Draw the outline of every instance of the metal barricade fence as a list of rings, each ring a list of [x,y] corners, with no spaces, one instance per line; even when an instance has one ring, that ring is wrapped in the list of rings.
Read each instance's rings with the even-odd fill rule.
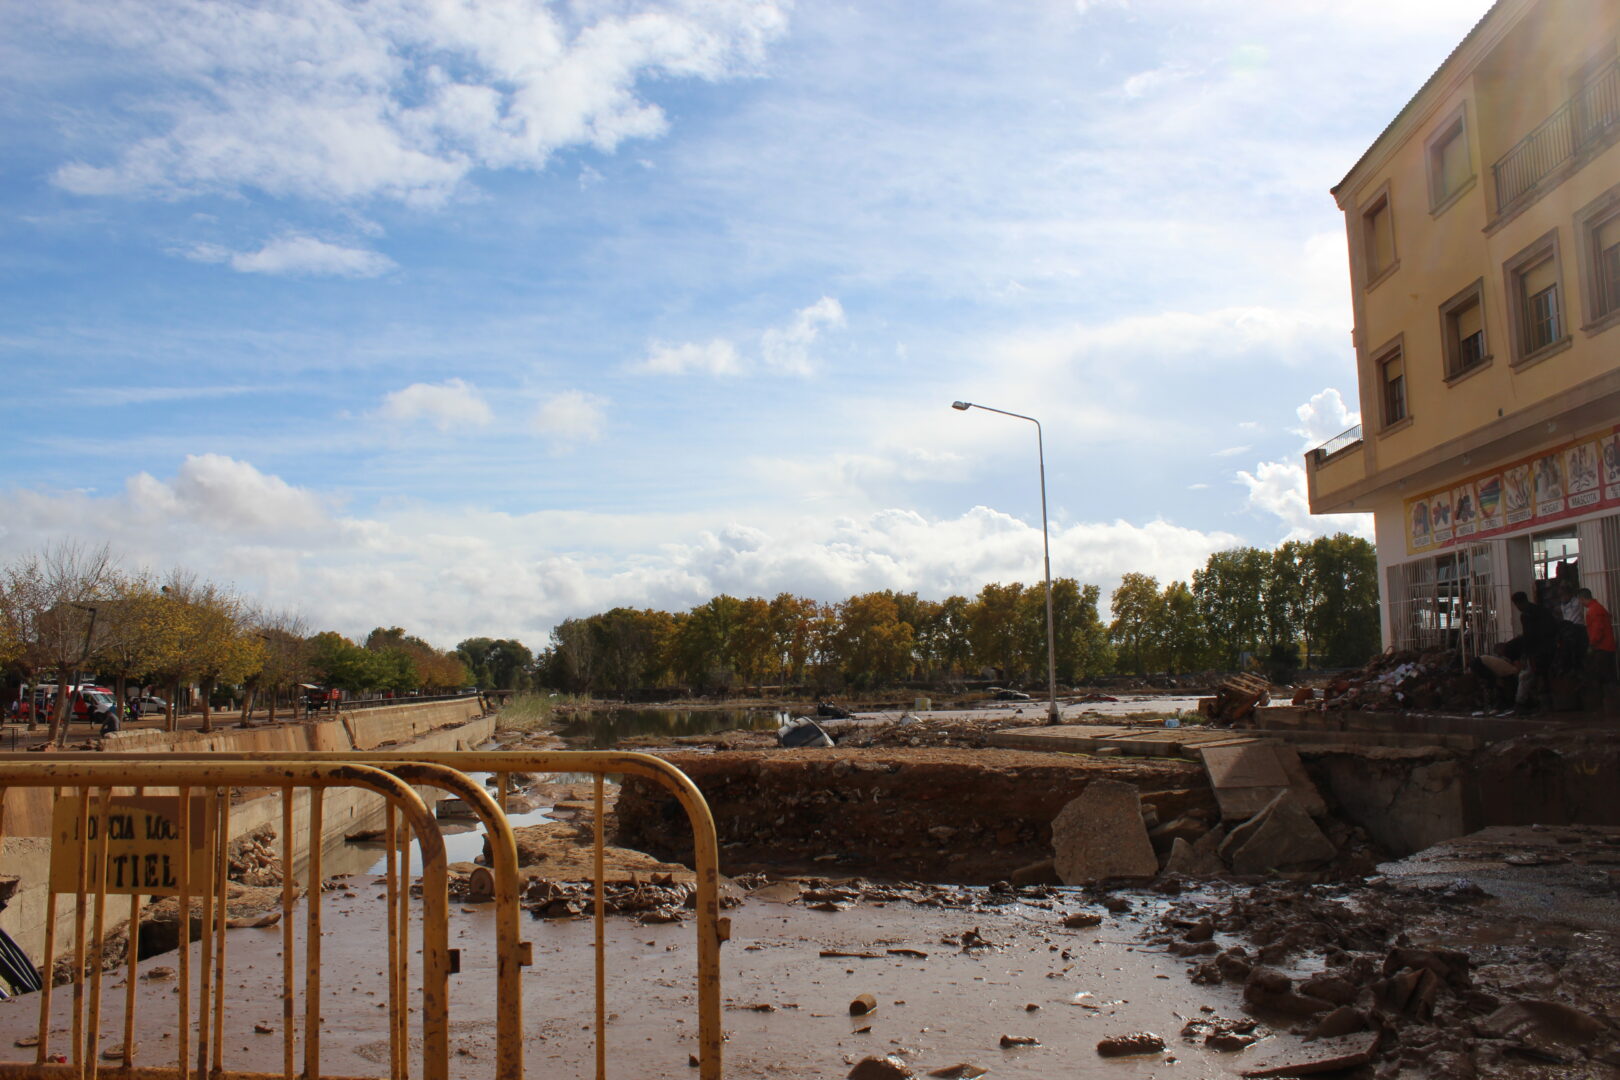
[[[520,968],[530,963],[530,943],[518,942],[518,876],[512,831],[504,816],[513,773],[568,773],[593,775],[592,881],[595,966],[595,1080],[606,1080],[607,1040],[604,832],[604,785],[607,775],[635,775],[654,781],[670,791],[687,815],[693,831],[697,950],[698,1080],[721,1080],[723,1039],[720,996],[720,946],[729,936],[729,920],[719,916],[718,842],[713,820],[703,796],[687,776],[660,758],[645,754],[610,751],[368,751],[321,752],[164,753],[165,761],[249,763],[262,766],[354,764],[385,771],[408,783],[437,786],[467,802],[485,826],[494,857],[491,866],[496,904],[497,1080],[519,1080],[522,1076],[522,1048]],[[89,753],[59,756],[108,764],[150,761],[145,755]],[[408,837],[395,848],[392,805],[388,816],[389,880],[394,881],[396,849],[408,851]],[[497,795],[494,799],[466,774],[478,772],[497,776]],[[391,917],[399,918],[399,956],[404,956],[405,915],[390,902]],[[404,1042],[402,1019],[390,1037]],[[395,963],[394,935],[390,935],[390,965]],[[408,887],[406,858],[399,874]],[[448,1024],[448,998],[439,1021]],[[313,865],[311,878],[318,881],[318,864]],[[0,1065],[0,1080],[11,1079]]]
[[[61,1076],[95,1080],[101,1065],[103,951],[111,895],[130,896],[122,1043],[107,1074],[144,1080],[214,1077],[321,1077],[322,803],[329,788],[356,788],[383,797],[389,833],[399,824],[418,839],[422,870],[421,1060],[416,1072],[423,1080],[448,1080],[448,876],[443,839],[430,809],[406,781],[378,768],[352,763],[201,761],[91,761],[99,755],[78,755],[75,760],[0,762],[0,792],[13,788],[51,788],[54,800],[44,953],[46,959],[33,1063],[0,1063],[0,1080]],[[282,1070],[226,1069],[227,942],[232,790],[240,788],[279,789],[282,806],[281,969]],[[176,896],[179,937],[175,1054],[172,1065],[136,1064],[138,940],[142,896]],[[396,1080],[409,1076],[408,911],[411,879],[390,845],[387,880],[388,1075]],[[297,1048],[293,855],[294,794],[308,791],[309,883],[305,899],[303,1054],[300,1069]],[[51,1053],[58,900],[63,893],[73,897],[71,1038],[67,1054]],[[439,783],[457,784],[450,770],[421,765],[411,779]],[[195,966],[190,939],[194,899],[200,902],[202,932]]]

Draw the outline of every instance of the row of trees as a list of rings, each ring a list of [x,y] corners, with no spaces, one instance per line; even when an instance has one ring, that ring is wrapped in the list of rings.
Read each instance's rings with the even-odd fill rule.
[[[174,707],[184,687],[199,687],[205,731],[212,728],[210,702],[216,687],[242,687],[245,713],[251,714],[256,698],[265,701],[273,720],[278,699],[296,700],[298,683],[313,682],[353,691],[409,691],[463,686],[468,669],[458,654],[441,652],[400,628],[377,628],[361,646],[331,631],[311,635],[296,614],[261,610],[227,587],[179,571],[162,578],[120,571],[107,548],[89,549],[68,542],[0,567],[0,665],[15,684],[52,682],[56,688],[50,735],[55,743],[64,738],[72,683],[92,676],[114,682],[115,699],[124,702],[129,686],[159,686],[166,689],[168,727],[175,727]]]
[[[261,610],[227,587],[178,572],[163,578],[120,572],[107,550],[64,544],[0,567],[0,663],[16,681],[55,680],[52,738],[78,674],[113,680],[120,701],[128,684],[164,686],[171,706],[185,685],[201,688],[205,729],[211,725],[207,704],[215,686],[242,686],[248,712],[259,697],[271,710],[305,681],[354,692],[435,690],[465,686],[623,693],[632,689],[683,686],[706,691],[769,683],[861,688],[992,674],[1007,682],[1040,681],[1047,661],[1043,584],[987,584],[971,597],[955,595],[936,601],[888,589],[830,603],[782,592],[774,598],[718,596],[685,612],[622,608],[561,622],[538,657],[516,640],[474,637],[445,653],[398,627],[376,629],[360,644],[330,630],[312,634],[295,614]],[[1243,655],[1297,655],[1305,664],[1358,664],[1379,647],[1375,552],[1368,542],[1344,535],[1215,553],[1186,583],[1128,573],[1111,598],[1108,624],[1099,615],[1100,589],[1065,577],[1052,582],[1058,679],[1069,684],[1113,672],[1181,672],[1237,666]]]
[[[1122,672],[1187,671],[1235,665],[1244,654],[1284,658],[1295,665],[1347,666],[1361,663],[1380,648],[1375,548],[1363,539],[1340,534],[1307,542],[1287,542],[1273,550],[1245,547],[1213,554],[1189,583],[1175,580],[1161,589],[1154,577],[1128,572],[1112,597],[1109,633]]]
[[[890,590],[859,594],[834,605],[783,592],[771,600],[720,595],[686,612],[623,608],[561,623],[553,632],[550,645],[535,663],[538,685],[575,692],[624,691],[632,688],[683,685],[705,690],[770,683],[865,687],[960,675],[975,668],[994,667],[1012,680],[1045,668],[1046,652],[1043,586],[987,584],[974,599],[955,595],[938,602]],[[1108,670],[1108,639],[1098,614],[1099,589],[1065,577],[1053,583],[1059,678],[1071,682]]]
[[[783,592],[774,598],[718,596],[685,612],[622,608],[561,623],[533,667],[536,685],[574,692],[619,692],[640,688],[682,685],[704,690],[772,683],[858,688],[964,677],[988,671],[1009,682],[1040,679],[1046,667],[1044,586],[1038,583],[987,584],[973,597],[954,595],[938,602],[889,590],[856,595],[834,605]],[[1274,550],[1242,548],[1216,553],[1187,581],[1160,587],[1154,577],[1128,573],[1112,598],[1108,625],[1099,618],[1099,588],[1064,577],[1052,582],[1057,675],[1066,684],[1113,672],[1181,672],[1238,666],[1244,654],[1292,653],[1307,664],[1357,665],[1379,649],[1375,553],[1371,543],[1342,534],[1305,543],[1289,542]]]

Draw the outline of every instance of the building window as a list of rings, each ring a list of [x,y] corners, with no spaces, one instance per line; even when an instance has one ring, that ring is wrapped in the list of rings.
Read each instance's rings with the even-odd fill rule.
[[[1378,360],[1378,369],[1383,390],[1382,394],[1383,420],[1386,428],[1408,418],[1404,366],[1404,356],[1399,348]]]
[[[1588,320],[1584,330],[1594,333],[1620,321],[1620,185],[1617,185],[1576,214],[1575,222],[1585,314]]]
[[[1445,371],[1447,380],[1456,379],[1486,365],[1490,358],[1487,352],[1483,311],[1483,279],[1475,282],[1442,305],[1440,310],[1442,337],[1445,355]]]
[[[1551,353],[1568,341],[1563,306],[1563,292],[1557,233],[1554,229],[1512,259],[1505,265],[1506,285],[1516,364],[1531,362]]]
[[[1459,106],[1428,141],[1427,150],[1431,211],[1438,214],[1467,189],[1475,177],[1472,163],[1463,107]]]
[[[1362,224],[1366,273],[1366,287],[1371,288],[1396,268],[1397,262],[1394,229],[1387,183],[1362,212]]]

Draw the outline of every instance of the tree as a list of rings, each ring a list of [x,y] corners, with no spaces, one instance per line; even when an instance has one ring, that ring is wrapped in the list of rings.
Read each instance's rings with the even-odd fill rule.
[[[861,687],[903,680],[910,672],[914,636],[912,627],[899,619],[899,607],[891,594],[880,591],[851,597],[838,607],[838,627],[834,637],[839,666],[847,683]]]
[[[1090,675],[1106,672],[1111,664],[1112,658],[1107,627],[1101,621],[1098,610],[1100,590],[1096,585],[1081,585],[1073,578],[1064,577],[1053,581],[1054,632],[1056,641],[1056,674],[1060,682],[1073,685]]]
[[[1209,654],[1208,635],[1193,592],[1186,582],[1176,581],[1166,585],[1162,596],[1163,622],[1161,646],[1167,670],[1172,673],[1184,673],[1203,669],[1207,665]]]
[[[1157,670],[1161,665],[1163,651],[1161,641],[1165,631],[1165,607],[1156,578],[1139,573],[1127,571],[1111,599],[1111,613],[1113,617],[1109,630],[1111,642],[1120,650],[1120,661],[1128,663],[1137,675],[1145,675],[1150,668]]]
[[[1204,568],[1193,574],[1192,590],[1200,613],[1216,646],[1217,664],[1236,665],[1242,652],[1261,652],[1267,629],[1263,599],[1271,560],[1269,551],[1248,547],[1213,553],[1208,559]]]
[[[258,612],[250,620],[249,631],[263,643],[260,669],[252,678],[251,690],[263,694],[267,705],[267,720],[275,721],[279,693],[283,690],[292,691],[313,674],[312,650],[307,637],[307,627],[302,617],[290,612]],[[244,720],[251,715],[251,698],[244,705]],[[298,695],[290,692],[289,697],[295,701]]]
[[[71,714],[70,683],[95,652],[99,606],[109,599],[118,577],[109,547],[87,548],[72,541],[47,546],[41,553],[29,555],[6,567],[0,577],[0,619],[6,626],[5,637],[23,665],[37,676],[50,672],[56,676],[57,692],[48,735],[51,744],[62,744]],[[30,710],[30,729],[37,722]]]
[[[813,600],[784,592],[779,594],[771,601],[769,613],[774,654],[783,682],[796,684],[803,680],[806,665],[812,653],[812,626],[819,609]]]
[[[992,583],[984,585],[968,610],[969,634],[974,662],[979,666],[997,668],[1008,681],[1017,680],[1024,670],[1024,654],[1020,639],[1019,599],[1025,588],[1017,582],[1007,585]]]
[[[1313,540],[1304,554],[1305,610],[1302,620],[1308,644],[1308,659],[1340,667],[1360,664],[1380,650],[1380,639],[1376,548],[1364,539],[1341,533]]]

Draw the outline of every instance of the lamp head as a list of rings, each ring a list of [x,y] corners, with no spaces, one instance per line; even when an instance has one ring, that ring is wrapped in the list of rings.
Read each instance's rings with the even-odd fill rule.
[[[971,403],[963,401],[953,401],[951,408],[961,411],[965,411],[971,407]]]

